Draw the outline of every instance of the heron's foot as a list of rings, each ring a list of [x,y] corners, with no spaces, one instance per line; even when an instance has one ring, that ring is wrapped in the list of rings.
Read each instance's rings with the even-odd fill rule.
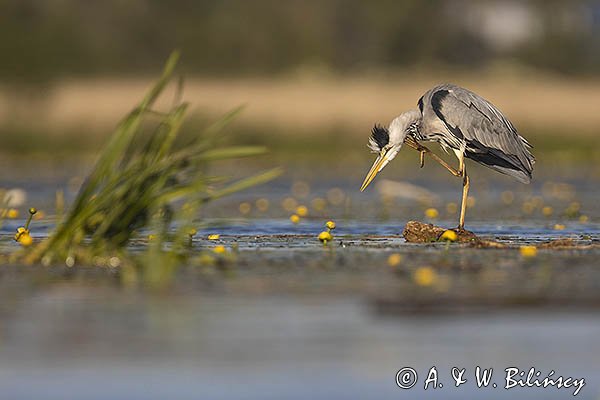
[[[452,230],[456,232],[459,235],[475,236],[475,234],[473,232],[466,229],[464,228],[465,227],[460,225],[455,228],[452,228]]]
[[[446,162],[425,146],[417,142],[411,137],[407,136],[404,142],[406,145],[412,148],[420,153],[420,166],[423,167],[424,163],[425,154],[429,154],[432,158],[445,168],[452,174],[457,177],[463,176],[463,172],[460,172],[453,168]]]
[[[455,231],[458,236],[458,241],[463,242],[477,241],[480,239],[473,232],[468,230],[464,228],[464,224],[463,226],[459,226],[451,230]]]

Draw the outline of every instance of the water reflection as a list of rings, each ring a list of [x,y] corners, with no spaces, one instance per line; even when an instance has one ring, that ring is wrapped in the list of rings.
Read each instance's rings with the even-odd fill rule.
[[[533,365],[547,374],[551,368],[559,374],[585,377],[587,384],[578,398],[595,398],[599,392],[600,370],[597,361],[600,354],[594,345],[600,335],[600,321],[592,314],[566,312],[542,314],[530,311],[451,315],[386,317],[372,313],[372,309],[356,297],[304,296],[247,297],[191,294],[182,295],[148,295],[108,288],[101,289],[74,285],[59,285],[33,291],[1,306],[0,351],[0,386],[4,398],[19,399],[43,397],[48,399],[81,398],[222,398],[227,399],[302,398],[462,398],[485,394],[486,398],[567,398],[571,393],[555,389],[503,390],[484,389],[484,394],[468,383],[458,389],[452,388],[449,373],[451,367],[493,367],[499,372],[510,365],[527,369]],[[403,366],[412,366],[423,375],[434,364],[440,372],[440,380],[447,383],[447,389],[424,392],[420,389],[402,391],[394,385],[394,373]]]

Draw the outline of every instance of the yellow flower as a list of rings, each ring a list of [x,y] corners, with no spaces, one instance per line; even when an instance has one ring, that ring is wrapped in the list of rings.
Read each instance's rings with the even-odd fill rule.
[[[437,209],[433,208],[429,208],[425,210],[425,216],[430,219],[435,219],[438,217],[439,213]]]
[[[221,237],[220,236],[219,234],[211,234],[209,235],[208,236],[208,240],[217,240]]]
[[[501,198],[503,202],[503,203],[508,205],[513,203],[514,199],[514,193],[511,191],[505,191],[501,193]]]
[[[341,189],[336,187],[329,190],[326,195],[327,199],[332,205],[337,206],[341,205],[344,201],[346,197],[344,191]]]
[[[223,246],[221,245],[214,247],[213,252],[214,252],[218,254],[224,254],[226,252],[226,248]]]
[[[413,278],[416,284],[420,286],[430,286],[436,281],[437,277],[437,273],[430,267],[420,267],[413,273]]]
[[[332,240],[333,239],[331,234],[327,231],[323,231],[318,235],[318,239],[322,242],[326,244],[327,242]]]
[[[148,240],[151,241],[155,240],[156,239],[156,235],[154,234],[149,234],[148,236]]]
[[[400,264],[402,260],[402,256],[400,254],[394,253],[389,256],[387,262],[389,266],[394,267]]]
[[[12,208],[7,211],[7,214],[6,214],[9,219],[14,219],[18,218],[19,214],[19,211],[13,208]]]
[[[188,235],[191,237],[195,236],[197,234],[197,230],[194,228],[190,228],[188,232]]]
[[[296,214],[301,217],[304,217],[308,215],[308,209],[306,206],[302,205],[301,205],[296,208]]]
[[[286,197],[282,202],[281,204],[285,211],[291,212],[295,210],[298,205],[297,201],[294,198],[290,197]]]
[[[456,203],[452,202],[451,202],[446,205],[446,209],[448,214],[455,214],[458,210],[458,206]]]
[[[25,233],[21,234],[18,240],[21,245],[25,247],[30,246],[33,242],[33,240],[29,233],[23,232]]]
[[[577,202],[571,202],[565,211],[565,213],[568,217],[573,218],[578,216],[580,211],[581,205]]]
[[[565,225],[561,224],[555,224],[554,227],[555,230],[564,230],[566,228]]]
[[[325,199],[317,197],[311,201],[311,206],[317,211],[323,211],[326,207],[327,203]]]
[[[297,197],[299,198],[303,198],[307,197],[310,193],[310,187],[308,183],[303,181],[298,181],[293,183],[292,188],[292,194]]]
[[[255,204],[257,209],[261,212],[266,212],[268,209],[270,205],[270,203],[268,199],[264,198],[259,198],[261,199],[256,200]]]
[[[586,215],[581,215],[579,218],[579,222],[582,223],[587,223],[589,221],[589,217]]]
[[[553,208],[549,206],[544,206],[542,209],[542,214],[547,217],[551,216],[553,213]]]
[[[29,234],[29,231],[24,228],[26,227],[19,227],[17,228],[17,232],[14,236],[14,240],[17,241],[19,241],[22,235],[27,234]]]
[[[458,238],[458,237],[457,233],[453,230],[445,230],[438,240],[443,241],[455,242]]]
[[[537,247],[532,245],[528,245],[524,246],[521,246],[520,248],[520,252],[521,256],[526,257],[535,257],[537,254]]]
[[[239,206],[239,210],[241,214],[245,215],[249,213],[251,210],[251,204],[247,202],[242,202]]]
[[[300,217],[298,215],[294,214],[290,216],[290,221],[295,224],[299,223],[300,219]]]
[[[335,222],[330,220],[326,222],[326,226],[329,230],[333,230],[337,227],[336,226]]]
[[[533,204],[535,208],[539,208],[543,206],[544,201],[542,197],[540,196],[534,196],[530,199]]]
[[[535,207],[535,206],[532,202],[528,201],[527,201],[523,203],[522,207],[522,211],[526,214],[530,214],[534,211]]]

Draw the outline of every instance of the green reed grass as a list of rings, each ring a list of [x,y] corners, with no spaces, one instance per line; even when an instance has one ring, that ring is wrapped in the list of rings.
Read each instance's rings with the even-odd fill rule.
[[[123,253],[135,232],[145,227],[157,232],[157,239],[150,247],[151,254],[164,251],[172,221],[179,220],[180,224],[169,247],[172,252],[184,246],[185,233],[199,208],[205,202],[269,181],[282,172],[277,168],[234,182],[224,177],[206,175],[209,165],[212,161],[259,155],[265,152],[265,147],[255,146],[219,147],[219,140],[225,127],[241,110],[236,109],[211,125],[184,146],[174,146],[186,116],[188,104],[178,100],[165,112],[156,111],[153,107],[173,77],[179,54],[174,52],[168,60],[161,77],[140,102],[121,122],[105,147],[92,171],[84,183],[71,209],[52,235],[26,255],[29,262],[58,262],[72,256],[85,263],[93,257],[111,252]],[[181,211],[174,211],[174,204],[187,204]]]

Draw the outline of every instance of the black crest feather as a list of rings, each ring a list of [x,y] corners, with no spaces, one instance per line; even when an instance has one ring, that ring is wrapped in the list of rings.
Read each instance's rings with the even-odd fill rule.
[[[372,130],[371,138],[373,142],[375,142],[380,151],[383,147],[385,147],[389,142],[389,131],[385,128],[378,124],[375,124]]]

